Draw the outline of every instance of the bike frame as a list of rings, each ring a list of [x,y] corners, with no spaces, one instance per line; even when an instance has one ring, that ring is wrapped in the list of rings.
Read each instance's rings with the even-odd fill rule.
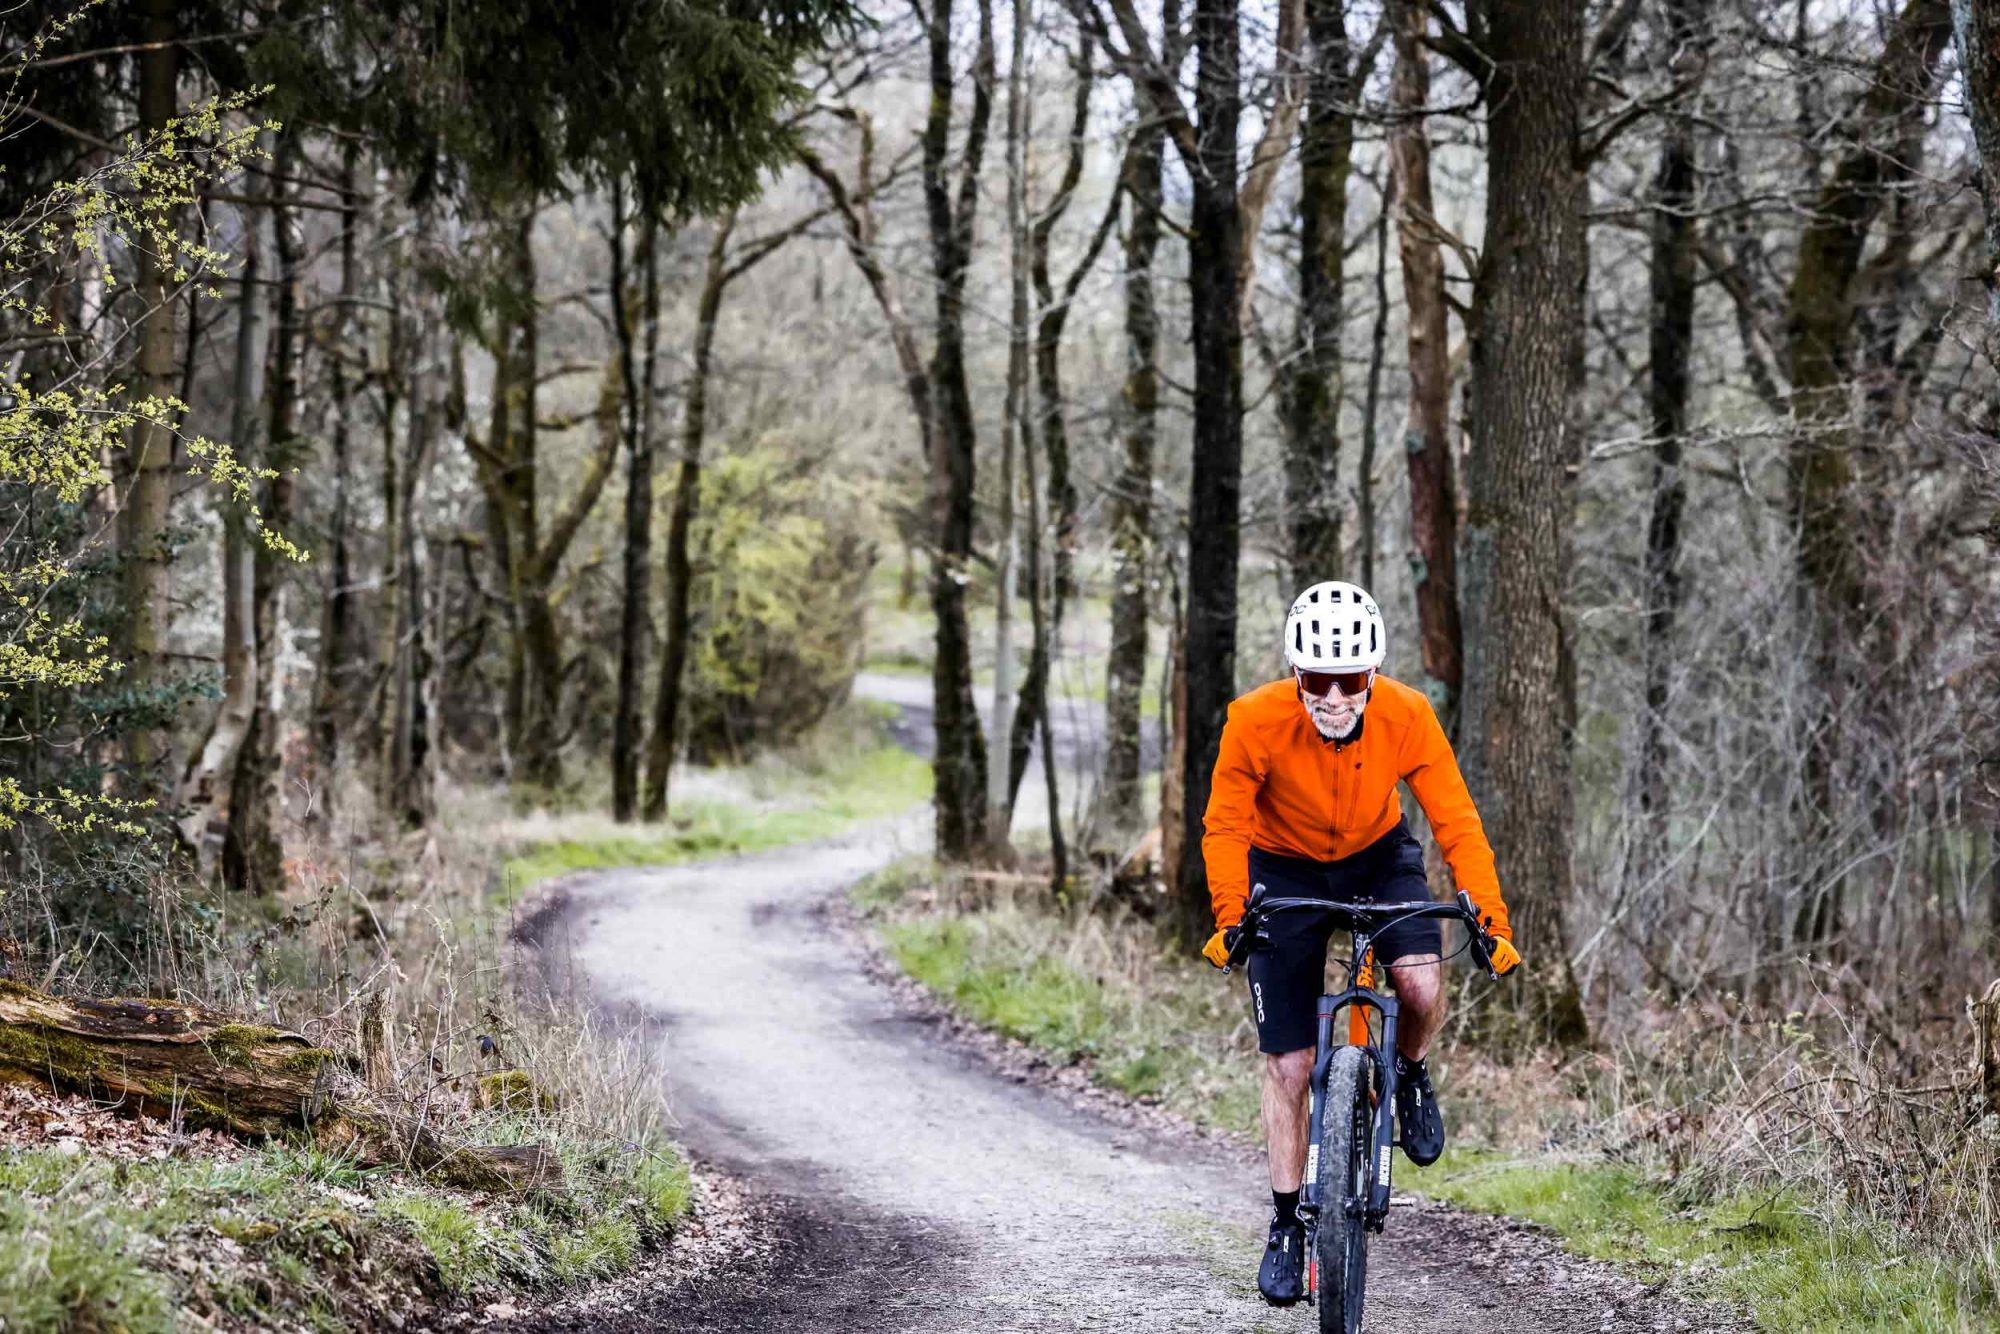
[[[1309,1088],[1307,1163],[1301,1185],[1300,1214],[1308,1216],[1313,1231],[1325,1202],[1319,1198],[1319,1163],[1326,1110],[1325,1085],[1334,1052],[1346,1044],[1332,1041],[1336,1016],[1349,1005],[1375,1010],[1381,1017],[1380,1037],[1366,1046],[1376,1067],[1378,1093],[1371,1132],[1371,1149],[1366,1198],[1339,1202],[1343,1210],[1360,1212],[1370,1231],[1380,1231],[1387,1215],[1391,1193],[1396,1083],[1395,1061],[1383,1059],[1383,1052],[1395,1052],[1399,1019],[1399,1000],[1358,984],[1359,975],[1372,945],[1373,932],[1355,929],[1346,987],[1340,992],[1321,995],[1316,1010],[1316,1050]]]

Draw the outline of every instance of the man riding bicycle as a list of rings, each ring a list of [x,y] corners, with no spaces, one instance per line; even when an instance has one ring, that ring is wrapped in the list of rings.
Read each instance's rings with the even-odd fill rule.
[[[1242,920],[1253,883],[1265,894],[1366,902],[1409,902],[1430,898],[1422,850],[1403,819],[1396,785],[1405,781],[1422,807],[1460,888],[1468,893],[1494,939],[1492,966],[1503,974],[1518,964],[1490,846],[1441,726],[1424,694],[1377,673],[1387,648],[1384,622],[1372,597],[1352,583],[1329,581],[1308,587],[1292,605],[1285,624],[1285,654],[1293,674],[1236,698],[1229,708],[1205,815],[1204,855],[1217,930],[1203,954],[1220,968],[1229,962],[1228,932]],[[1287,1307],[1303,1297],[1305,1229],[1298,1213],[1308,1134],[1307,1098],[1331,923],[1295,912],[1269,922],[1269,939],[1248,957],[1247,971],[1260,1048],[1265,1055],[1261,1116],[1267,1137],[1274,1216],[1257,1282],[1268,1303]],[[1446,1135],[1424,1058],[1444,1016],[1440,929],[1436,920],[1399,921],[1375,938],[1375,958],[1385,961],[1402,1009],[1396,1056],[1398,1125],[1405,1152],[1420,1167],[1437,1161]]]

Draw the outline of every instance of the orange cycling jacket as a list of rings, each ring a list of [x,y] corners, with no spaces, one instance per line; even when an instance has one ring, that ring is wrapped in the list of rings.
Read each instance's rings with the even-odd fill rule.
[[[1512,939],[1492,852],[1449,743],[1427,698],[1421,692],[1377,673],[1358,739],[1341,743],[1323,740],[1302,705],[1295,680],[1289,677],[1254,689],[1231,703],[1214,770],[1202,846],[1215,920],[1221,929],[1240,921],[1249,893],[1248,855],[1252,844],[1274,854],[1330,861],[1354,855],[1391,831],[1402,817],[1396,783],[1405,780],[1421,805],[1456,878],[1498,937]]]

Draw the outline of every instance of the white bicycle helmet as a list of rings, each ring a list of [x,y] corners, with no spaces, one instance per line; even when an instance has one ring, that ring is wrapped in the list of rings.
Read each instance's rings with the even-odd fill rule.
[[[1313,585],[1297,596],[1288,613],[1284,632],[1286,661],[1297,671],[1342,672],[1378,669],[1386,654],[1386,632],[1383,619],[1373,598],[1357,585],[1342,581],[1326,581]]]

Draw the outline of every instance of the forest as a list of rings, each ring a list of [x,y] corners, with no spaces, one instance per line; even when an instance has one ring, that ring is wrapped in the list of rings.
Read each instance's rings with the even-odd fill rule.
[[[1210,976],[1203,822],[1229,701],[1288,672],[1279,633],[1295,593],[1330,578],[1368,588],[1389,626],[1385,673],[1429,697],[1491,839],[1523,966],[1500,987],[1453,971],[1446,1105],[1484,1147],[1447,1199],[1546,1223],[1593,1260],[1658,1262],[1665,1228],[1839,1239],[1809,1280],[1731,1251],[1720,1288],[1761,1329],[1982,1330],[2000,1321],[2000,12],[1985,0],[622,0],[22,0],[0,20],[0,1066],[56,1102],[0,1106],[0,1322],[10,1329],[375,1328],[394,1291],[330,1276],[356,1254],[408,1280],[433,1318],[482,1309],[543,1329],[531,1307],[665,1253],[729,1190],[696,1118],[680,1130],[675,1047],[596,981],[590,946],[548,947],[547,925],[633,868],[678,866],[710,889],[768,863],[843,892],[882,958],[965,1020],[1171,1116],[1248,1134],[1252,1051],[1239,981]],[[113,998],[140,997],[234,1079],[115,1053]],[[701,914],[665,900],[629,972],[709,978]],[[115,1101],[179,1164],[124,1206],[128,1128],[59,1143]],[[1588,1221],[1534,1214],[1507,1171],[1619,1186]],[[204,1226],[234,1240],[224,1270],[102,1258],[144,1235],[171,1255]],[[1631,1196],[1663,1219],[1644,1245],[1592,1238]],[[360,1192],[367,1220],[301,1231],[325,1192]],[[842,845],[888,849],[836,875]],[[1436,894],[1453,875],[1422,828]]]

